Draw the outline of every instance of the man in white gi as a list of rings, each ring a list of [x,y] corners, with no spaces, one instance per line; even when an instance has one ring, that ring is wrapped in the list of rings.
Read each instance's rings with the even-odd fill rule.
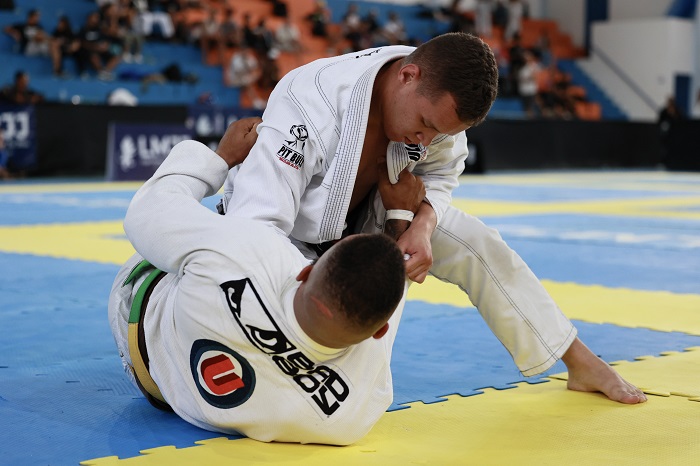
[[[222,140],[216,153],[194,140],[177,144],[150,180],[135,194],[124,220],[124,230],[138,253],[119,270],[109,300],[109,321],[127,374],[155,406],[173,409],[180,417],[201,428],[235,434],[240,433],[257,440],[345,445],[365,435],[392,403],[392,380],[389,365],[394,338],[402,312],[406,285],[405,262],[395,240],[384,234],[359,234],[341,241],[313,265],[277,230],[259,221],[215,214],[199,202],[220,190],[230,168],[244,159],[255,138],[255,118],[234,122]],[[406,182],[392,186],[387,182],[382,190],[387,206],[415,212],[425,194],[421,181],[406,171]]]
[[[319,256],[328,245],[350,233],[382,231],[388,218],[400,223],[398,245],[407,256],[406,269],[411,280],[422,283],[428,272],[440,279],[457,285],[465,292],[526,377],[548,370],[558,359],[563,359],[569,370],[569,389],[602,392],[615,401],[637,404],[647,398],[592,353],[577,337],[577,332],[521,258],[504,243],[497,232],[476,219],[450,206],[452,190],[456,187],[467,156],[466,130],[484,120],[497,94],[498,73],[495,58],[487,45],[475,36],[455,32],[436,37],[418,47],[387,46],[312,62],[285,75],[272,93],[257,132],[260,136],[245,163],[230,171],[219,212],[268,222],[291,239],[308,258]],[[386,211],[375,187],[380,178],[375,165],[385,159],[391,183],[406,169],[423,179],[427,195],[414,217],[412,212]]]

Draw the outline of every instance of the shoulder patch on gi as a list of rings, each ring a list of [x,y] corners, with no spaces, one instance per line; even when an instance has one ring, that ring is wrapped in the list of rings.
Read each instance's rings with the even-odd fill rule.
[[[281,148],[278,151],[277,156],[280,161],[298,170],[303,166],[304,160],[303,150],[305,145],[305,142],[308,138],[308,132],[305,125],[293,125],[288,132],[293,136],[293,138],[285,141]]]
[[[206,402],[215,407],[222,409],[229,409],[239,406],[249,399],[254,390],[256,382],[255,371],[245,358],[235,351],[218,342],[201,338],[193,343],[190,355],[190,362],[193,378],[200,394]]]

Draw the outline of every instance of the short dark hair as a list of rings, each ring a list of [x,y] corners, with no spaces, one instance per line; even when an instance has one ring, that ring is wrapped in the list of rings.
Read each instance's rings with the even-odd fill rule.
[[[484,120],[497,96],[498,88],[498,69],[495,57],[489,46],[478,37],[467,33],[455,32],[438,36],[422,44],[403,60],[403,64],[415,64],[420,68],[422,77],[417,91],[429,97],[439,97],[445,92],[450,93],[456,102],[458,119],[475,127]]]
[[[398,305],[403,295],[406,275],[403,255],[394,240],[383,234],[358,234],[338,243],[327,252],[324,281],[322,291],[326,304],[343,313],[350,323],[360,329],[366,329],[389,317]]]

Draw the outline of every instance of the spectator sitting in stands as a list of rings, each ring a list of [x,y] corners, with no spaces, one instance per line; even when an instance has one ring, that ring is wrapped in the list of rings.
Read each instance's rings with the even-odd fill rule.
[[[388,13],[388,20],[381,29],[381,35],[386,43],[389,45],[399,45],[406,44],[408,39],[404,25],[399,15],[396,12],[392,11]]]
[[[266,106],[266,102],[259,96],[256,87],[262,76],[262,69],[254,50],[246,44],[243,44],[232,56],[229,65],[225,71],[224,78],[226,86],[240,87],[250,100],[254,108],[258,109],[262,109]]]
[[[235,19],[235,11],[231,6],[225,7],[224,18],[220,26],[220,36],[221,44],[224,48],[235,47],[239,45],[241,40],[240,35],[240,26]]]
[[[463,32],[471,34],[476,34],[475,27],[474,15],[469,13],[468,5],[464,5],[461,0],[452,0],[446,11],[449,24],[449,32]]]
[[[571,76],[565,73],[557,72],[554,78],[553,94],[554,96],[554,107],[555,117],[562,119],[569,120],[576,118],[575,101],[569,92],[571,85]]]
[[[519,34],[515,34],[512,39],[512,41],[508,49],[508,68],[507,91],[508,95],[519,96],[518,83],[518,74],[521,67],[525,64],[525,60],[524,56],[525,50],[521,43],[521,39]]]
[[[63,64],[65,57],[71,57],[76,60],[81,45],[79,40],[73,30],[68,17],[64,15],[60,17],[51,37],[51,56],[53,68],[53,74],[57,76],[64,76],[65,72]]]
[[[78,57],[78,67],[81,75],[85,76],[88,64],[98,72],[98,77],[103,80],[109,80],[113,79],[112,70],[117,66],[120,61],[120,56],[113,47],[108,37],[105,37],[100,26],[100,14],[96,11],[89,14],[84,25],[79,34],[81,45]]]
[[[357,3],[349,3],[346,13],[343,15],[341,24],[343,37],[350,42],[351,51],[358,51],[362,49],[361,44],[363,32],[363,28],[362,19],[359,13],[359,9]]]
[[[249,47],[255,48],[257,38],[254,32],[254,28],[252,25],[252,18],[250,13],[246,12],[243,17],[243,20],[241,34],[241,45],[245,45]]]
[[[29,85],[30,78],[28,73],[21,70],[15,73],[13,85],[12,84],[0,89],[0,101],[21,105],[30,105],[42,102],[44,101],[44,96],[30,88]]]
[[[376,41],[376,37],[380,34],[381,30],[379,19],[379,14],[377,8],[370,8],[367,14],[362,18],[364,39],[366,44],[362,46],[362,49],[373,47]]]
[[[9,25],[4,28],[4,32],[11,36],[18,44],[22,53],[28,56],[49,56],[50,52],[50,37],[43,28],[40,23],[40,13],[38,9],[33,9],[28,12],[26,22]]]
[[[133,61],[140,64],[143,60],[142,50],[145,39],[143,34],[137,26],[137,21],[138,13],[132,0],[118,0],[119,21],[119,25],[123,39],[124,52],[122,57],[125,62],[129,63]]]
[[[220,45],[221,41],[220,32],[220,22],[218,18],[218,13],[216,9],[210,9],[207,17],[198,28],[199,30],[198,37],[194,37],[196,41],[198,41],[203,62],[208,64],[208,57],[210,52],[215,51],[220,52]]]
[[[543,66],[547,67],[556,65],[556,58],[552,53],[551,48],[550,39],[547,33],[543,31],[539,37],[534,47],[533,51],[538,57]]]
[[[107,39],[110,43],[110,52],[121,57],[124,51],[125,24],[121,12],[117,7],[117,3],[108,3],[99,8],[100,26],[103,38]]]
[[[300,39],[301,36],[298,28],[288,16],[281,25],[277,29],[275,32],[275,48],[283,52],[289,52],[299,54],[303,49]]]
[[[541,70],[541,67],[535,56],[529,50],[524,53],[525,62],[518,71],[517,80],[518,78],[518,90],[527,118],[533,119],[539,112],[537,100],[538,88],[538,74]]]
[[[259,55],[261,57],[268,57],[274,45],[274,33],[267,27],[265,18],[261,18],[256,26],[253,30],[253,33],[255,40],[253,47]]]
[[[149,10],[150,6],[148,0],[133,0],[137,11],[135,28],[138,33],[146,37],[156,37],[156,27],[159,32],[160,36],[165,39],[170,39],[174,37],[175,33],[175,27],[169,12],[161,10]]]
[[[313,36],[320,37],[328,37],[327,27],[331,20],[331,13],[324,0],[317,0],[313,11],[306,17],[311,23],[311,32]]]

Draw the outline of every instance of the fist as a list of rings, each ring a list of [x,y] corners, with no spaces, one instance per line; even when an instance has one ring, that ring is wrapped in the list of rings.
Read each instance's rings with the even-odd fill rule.
[[[247,156],[257,139],[257,127],[263,120],[258,117],[250,117],[237,120],[229,125],[217,148],[216,152],[228,165],[231,168],[243,162]]]

